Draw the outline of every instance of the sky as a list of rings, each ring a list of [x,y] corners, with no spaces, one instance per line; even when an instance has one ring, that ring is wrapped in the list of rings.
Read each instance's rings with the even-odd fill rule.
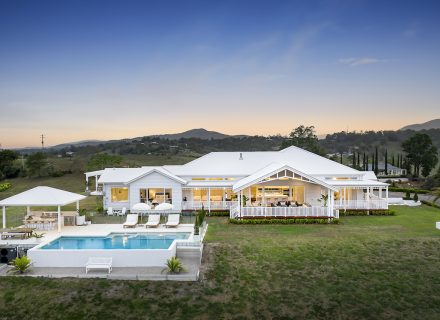
[[[0,143],[3,148],[40,145],[39,135],[45,134],[47,145],[90,139],[106,140],[185,131],[194,128],[204,128],[230,134],[286,134],[299,125],[315,125],[318,134],[347,130],[394,130],[408,124],[424,122],[439,117],[440,81],[440,1],[351,1],[347,0],[303,1],[189,1],[116,1],[108,0],[42,1],[0,1]]]

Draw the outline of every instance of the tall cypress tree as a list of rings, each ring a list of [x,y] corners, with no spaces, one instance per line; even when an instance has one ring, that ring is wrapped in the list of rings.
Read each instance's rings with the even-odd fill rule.
[[[395,161],[394,154],[392,154],[392,157],[391,161],[393,166],[395,166]]]
[[[388,158],[387,149],[385,149],[385,165],[384,163],[385,169],[385,175],[388,175]]]
[[[340,152],[340,162],[342,165],[343,161],[343,154],[344,153]]]
[[[374,154],[373,152],[372,159],[371,170],[369,171],[374,171],[375,166],[374,165],[375,160],[374,155]]]
[[[352,167],[355,168],[356,168],[356,154],[357,153],[353,152],[352,159]]]
[[[369,159],[368,160],[368,155],[366,155],[366,156],[365,171],[369,171],[368,165]]]
[[[379,170],[378,169],[378,147],[376,147],[375,150],[375,164],[374,171],[377,176]]]
[[[363,154],[363,167],[364,171],[367,171],[366,162],[366,155],[364,151]]]

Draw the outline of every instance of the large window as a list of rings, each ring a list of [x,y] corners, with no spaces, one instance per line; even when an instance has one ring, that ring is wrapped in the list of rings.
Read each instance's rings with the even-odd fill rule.
[[[148,202],[152,204],[157,204],[166,202],[167,203],[172,203],[172,189],[170,188],[144,188],[140,189],[140,201],[145,203]]]
[[[126,187],[121,187],[119,188],[111,188],[111,201],[114,202],[128,202],[128,188]]]

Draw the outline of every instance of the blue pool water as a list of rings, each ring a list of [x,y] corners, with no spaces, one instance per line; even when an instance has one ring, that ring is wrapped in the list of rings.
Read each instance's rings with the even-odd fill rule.
[[[82,236],[72,237],[62,236],[47,244],[41,247],[41,249],[53,250],[74,249],[156,249],[168,249],[175,239],[188,239],[191,233],[177,233],[149,234],[127,234],[113,233],[107,236],[99,236],[94,237],[88,236]]]

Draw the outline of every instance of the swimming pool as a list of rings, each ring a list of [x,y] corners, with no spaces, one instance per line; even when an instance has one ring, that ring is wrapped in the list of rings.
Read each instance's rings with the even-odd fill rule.
[[[107,236],[76,236],[74,237],[62,236],[44,245],[39,249],[48,250],[67,250],[102,249],[106,250],[117,249],[168,249],[174,240],[187,240],[191,233],[180,233],[150,234],[144,233],[132,234],[112,233]]]

